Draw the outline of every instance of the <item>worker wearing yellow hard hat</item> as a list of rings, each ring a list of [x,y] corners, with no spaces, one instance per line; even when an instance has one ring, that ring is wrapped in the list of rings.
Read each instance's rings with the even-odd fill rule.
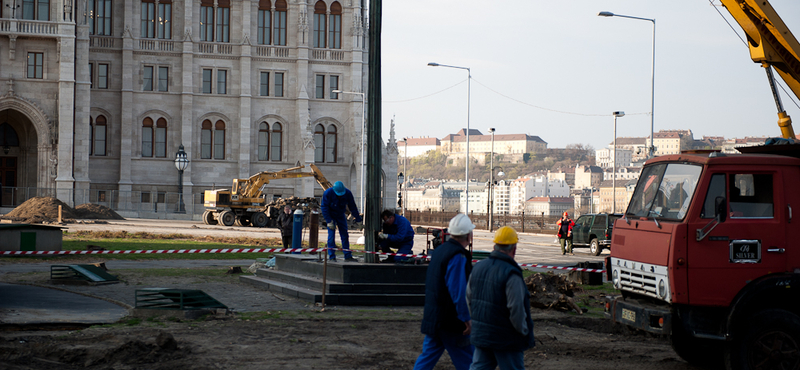
[[[467,286],[466,294],[472,321],[471,343],[475,346],[472,368],[503,368],[524,369],[524,351],[534,346],[533,325],[530,313],[530,297],[522,275],[522,270],[514,259],[519,238],[517,233],[512,227],[504,226],[497,230],[494,237],[494,249],[488,258],[476,264],[471,273]],[[497,307],[508,308],[500,311]]]

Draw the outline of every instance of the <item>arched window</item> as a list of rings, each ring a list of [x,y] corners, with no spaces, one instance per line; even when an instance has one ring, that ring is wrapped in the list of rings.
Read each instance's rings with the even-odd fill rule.
[[[275,3],[274,19],[273,26],[274,31],[273,34],[273,44],[277,46],[287,46],[287,15],[288,9],[287,4],[285,0],[277,0]]]
[[[141,7],[141,22],[140,33],[142,38],[148,38],[171,39],[171,6],[172,0],[142,0]]]
[[[153,157],[154,128],[154,124],[151,118],[148,117],[143,120],[142,127],[142,157]]]
[[[257,37],[257,44],[267,45],[271,44],[272,36],[271,37],[272,15],[271,9],[272,5],[270,0],[259,0],[258,14],[257,19],[258,26]]]
[[[330,14],[329,19],[329,42],[328,47],[334,49],[341,49],[341,30],[342,8],[339,2],[334,2],[331,6]]]
[[[212,129],[212,124],[210,120],[204,120],[201,127],[201,159],[211,159],[212,138],[213,134]]]
[[[277,122],[273,124],[271,136],[271,161],[280,161],[282,156],[281,154],[282,152],[282,125]]]
[[[315,162],[319,163],[324,162],[324,156],[325,152],[324,148],[325,140],[325,129],[323,125],[319,124],[315,127],[314,137],[315,153]]]
[[[106,154],[107,125],[107,120],[102,114],[96,118],[92,136],[93,138],[93,146],[92,151],[93,155],[100,156],[105,156]]]
[[[216,42],[229,42],[229,38],[230,6],[230,0],[217,0],[218,5],[217,9],[216,26],[217,24],[216,35]]]
[[[219,119],[215,124],[214,133],[214,159],[225,159],[225,123]]]
[[[204,120],[201,127],[201,159],[214,159],[225,159],[225,123],[219,119],[213,126],[210,120]]]
[[[327,131],[327,135],[325,141],[325,162],[332,163],[336,163],[337,157],[337,130],[334,125],[330,125]]]
[[[325,2],[321,0],[316,2],[314,9],[313,27],[313,47],[318,48],[326,48],[326,18],[327,8]]]
[[[269,159],[269,126],[266,122],[262,122],[259,124],[258,141],[258,161],[265,161]]]
[[[155,132],[155,157],[166,158],[166,149],[167,127],[167,121],[162,117],[157,120]]]

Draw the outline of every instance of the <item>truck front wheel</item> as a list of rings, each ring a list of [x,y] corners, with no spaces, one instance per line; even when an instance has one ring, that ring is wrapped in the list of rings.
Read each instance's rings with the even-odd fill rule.
[[[749,322],[743,326],[742,335],[735,339],[727,349],[725,359],[727,369],[738,370],[773,369],[800,369],[800,317],[788,311],[779,309],[767,309],[759,312],[749,318]]]
[[[218,214],[218,222],[225,226],[233,226],[235,222],[236,218],[236,215],[231,211],[229,209]]]
[[[696,338],[684,329],[682,324],[676,315],[677,320],[673,321],[672,332],[670,338],[671,344],[676,353],[683,359],[690,364],[707,368],[719,368],[723,364],[723,360],[722,356],[724,351],[723,343],[715,340]]]

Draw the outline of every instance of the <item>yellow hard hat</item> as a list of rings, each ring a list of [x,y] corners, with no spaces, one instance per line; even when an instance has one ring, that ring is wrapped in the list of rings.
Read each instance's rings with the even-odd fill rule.
[[[518,236],[516,231],[512,228],[508,226],[504,226],[499,228],[496,233],[493,241],[495,244],[508,245],[514,244],[518,243]]]

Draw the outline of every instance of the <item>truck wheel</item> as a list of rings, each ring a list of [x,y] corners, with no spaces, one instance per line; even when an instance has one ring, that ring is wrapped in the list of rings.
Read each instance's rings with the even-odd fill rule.
[[[240,226],[246,227],[250,225],[250,220],[248,215],[240,215],[236,217],[235,225]]]
[[[684,360],[690,364],[711,369],[720,368],[723,364],[723,360],[724,346],[722,342],[706,339],[697,338],[688,333],[683,327],[678,316],[673,316],[673,322],[672,333],[670,337],[671,344],[676,353]]]
[[[232,211],[228,210],[220,213],[219,213],[217,218],[220,224],[224,225],[225,226],[230,226],[234,225],[236,217],[234,213]]]
[[[592,255],[598,256],[600,255],[602,251],[602,247],[600,246],[598,241],[597,238],[593,238],[590,242],[590,251]]]
[[[742,331],[742,335],[734,339],[733,343],[727,348],[725,359],[727,369],[733,369],[749,370],[756,369],[800,369],[800,317],[788,311],[779,309],[770,309],[761,311],[752,316]]]
[[[265,213],[263,212],[258,212],[254,214],[253,214],[251,218],[251,220],[252,226],[262,228],[266,226],[268,221],[268,219]]]
[[[214,211],[207,210],[203,213],[202,217],[203,221],[206,225],[216,225],[218,222],[214,215]]]

